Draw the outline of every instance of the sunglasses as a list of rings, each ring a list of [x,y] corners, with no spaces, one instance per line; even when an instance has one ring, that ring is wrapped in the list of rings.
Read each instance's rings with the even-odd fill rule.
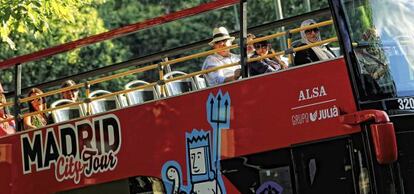
[[[311,29],[305,30],[305,33],[308,34],[312,32],[312,31],[316,33],[320,32],[319,31],[319,29],[318,28],[315,28]]]

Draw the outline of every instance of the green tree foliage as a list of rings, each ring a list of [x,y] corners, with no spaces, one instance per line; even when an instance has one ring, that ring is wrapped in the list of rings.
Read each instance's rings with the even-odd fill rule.
[[[79,8],[86,4],[90,4],[93,0],[21,0],[17,1],[5,0],[0,0],[0,17],[2,20],[0,27],[0,33],[1,41],[8,43],[11,48],[15,49],[15,44],[13,38],[11,38],[11,34],[33,32],[35,36],[48,30],[50,20],[58,19],[71,23],[75,21],[75,17],[79,12]]]
[[[233,7],[229,7],[221,10],[214,11],[180,20],[161,25],[156,27],[140,31],[131,35],[114,40],[121,45],[129,45],[130,50],[134,57],[139,57],[166,50],[207,39],[211,37],[212,29],[219,26],[224,26],[228,27],[229,31],[234,31],[236,26],[235,15]],[[107,28],[115,28],[164,15],[169,13],[198,5],[207,1],[197,1],[191,0],[173,1],[169,0],[157,1],[145,1],[124,0],[120,1],[109,1],[101,7],[99,9],[102,17],[106,23]],[[186,72],[194,71],[200,69],[202,64],[203,58],[173,66],[181,70],[186,70]],[[154,80],[157,75],[149,75],[145,80]],[[200,51],[195,51],[184,54],[189,54]],[[205,49],[209,48],[207,44]]]
[[[103,42],[57,55],[37,61],[23,64],[22,86],[25,87],[53,80],[57,78],[73,75],[82,72],[118,62],[124,61],[127,57],[129,52],[127,46],[120,47],[110,41]],[[77,13],[75,21],[70,23],[63,22],[59,19],[49,20],[49,31],[42,33],[35,37],[30,33],[17,33],[10,36],[15,42],[18,49],[13,50],[6,46],[0,47],[0,59],[5,59],[25,54],[82,38],[88,36],[101,33],[107,31],[102,20],[99,16],[96,8],[90,7],[84,7]],[[10,88],[12,81],[12,70],[3,70],[0,74],[0,78],[5,86]]]

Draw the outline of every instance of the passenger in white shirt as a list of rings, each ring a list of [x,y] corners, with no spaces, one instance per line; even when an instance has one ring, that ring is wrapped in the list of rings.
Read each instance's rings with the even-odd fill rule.
[[[221,69],[205,74],[205,77],[209,86],[213,86],[238,79],[240,76],[240,64],[235,66],[229,67]],[[204,70],[224,65],[236,63],[240,61],[240,57],[230,52],[230,48],[225,50],[221,51],[207,57],[203,65],[202,69]],[[235,38],[230,36],[226,28],[222,27],[213,29],[213,40],[208,44],[215,49],[223,48],[224,47],[231,46],[232,42]]]

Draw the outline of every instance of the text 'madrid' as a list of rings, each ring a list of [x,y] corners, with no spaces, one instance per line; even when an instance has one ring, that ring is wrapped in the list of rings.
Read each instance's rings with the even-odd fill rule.
[[[55,177],[57,181],[61,182],[65,180],[72,180],[77,184],[83,175],[89,177],[97,173],[101,173],[114,170],[117,166],[118,160],[117,154],[121,147],[121,126],[119,120],[115,114],[108,114],[91,119],[92,121],[87,119],[75,122],[74,124],[65,124],[56,126],[57,130],[52,127],[45,130],[34,131],[32,135],[25,133],[20,136],[22,153],[22,165],[24,174],[28,174],[45,170],[50,170],[53,165],[55,168]]]

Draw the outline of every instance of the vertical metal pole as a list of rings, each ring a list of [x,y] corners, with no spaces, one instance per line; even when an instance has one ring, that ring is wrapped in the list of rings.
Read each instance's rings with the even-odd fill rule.
[[[169,64],[165,66],[164,67],[165,74],[168,73],[172,72],[171,65]],[[162,60],[164,62],[168,62],[169,60],[169,58],[167,57],[163,57]]]
[[[310,0],[305,0],[305,6],[307,10],[307,12],[310,12],[311,10],[311,5]]]
[[[292,40],[292,35],[289,30],[286,35],[287,37],[287,45],[289,50],[292,51],[292,52],[289,53],[288,58],[289,59],[288,62],[288,66],[292,66],[293,64],[293,56]]]
[[[85,101],[86,105],[86,115],[88,115],[88,116],[92,114],[91,111],[92,111],[91,102],[92,102],[90,96],[91,91],[90,93],[90,91],[91,85],[89,81],[86,81],[84,86],[85,88],[85,93],[86,97]]]
[[[21,95],[21,78],[22,68],[21,64],[17,64],[15,65],[14,78],[15,91],[14,100],[14,116],[16,127],[16,131],[20,131],[22,130],[21,127],[20,122],[21,124],[20,111],[20,103],[19,99]]]
[[[160,97],[162,98],[167,96],[167,91],[165,87],[164,76],[164,68],[163,63],[165,62],[160,62],[162,63],[158,64],[158,67],[159,79],[157,83],[160,88]],[[167,59],[168,61],[168,58]]]
[[[240,22],[237,8],[236,6],[233,6],[234,10],[234,16],[236,21],[235,24],[235,30],[240,30],[240,24],[239,26]]]
[[[241,68],[242,66],[241,73],[242,77],[244,78],[249,76],[249,72],[248,69],[249,64],[247,64],[247,52],[246,54],[247,47],[246,49],[247,43],[246,45],[247,37],[247,0],[242,0],[240,1],[239,10],[240,8],[239,13],[240,20],[239,18],[240,24],[240,33],[239,37],[240,43],[239,41],[240,49],[240,56],[241,56],[240,60]]]
[[[283,9],[282,5],[281,0],[275,0],[275,4],[276,18],[278,20],[284,19]],[[286,38],[284,37],[280,37],[280,41],[279,42],[281,49],[281,50],[285,50],[286,48]],[[281,28],[281,31],[285,31],[285,27],[283,25]]]

